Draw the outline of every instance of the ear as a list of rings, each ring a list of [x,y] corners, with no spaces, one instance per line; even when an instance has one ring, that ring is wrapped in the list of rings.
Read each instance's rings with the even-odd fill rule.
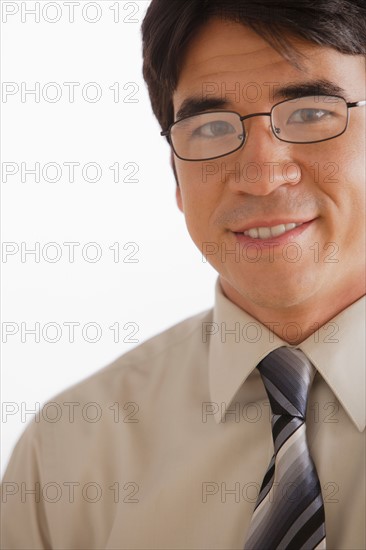
[[[171,165],[174,175],[176,182],[176,198],[177,204],[179,209],[183,212],[183,204],[180,187],[179,184],[178,177],[175,164],[174,154],[171,150],[171,155],[170,159]]]
[[[179,209],[184,213],[183,202],[181,192],[181,188],[180,190],[179,184],[176,188],[176,201]]]
[[[175,164],[175,160],[173,151],[171,149],[170,162],[173,172],[176,181],[176,185],[179,186],[178,176],[177,173]]]

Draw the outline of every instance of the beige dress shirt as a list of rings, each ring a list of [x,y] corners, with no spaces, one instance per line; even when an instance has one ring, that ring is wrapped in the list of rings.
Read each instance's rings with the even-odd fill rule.
[[[105,368],[46,403],[42,413],[25,431],[15,449],[4,477],[2,489],[2,549],[157,549],[242,549],[260,486],[273,453],[269,401],[256,366],[261,359],[274,349],[288,344],[226,298],[217,280],[215,308],[185,320],[130,351]],[[328,549],[365,549],[365,345],[364,299],[359,299],[299,345],[317,369],[310,395],[307,416],[307,432],[310,450],[318,472],[324,500]]]

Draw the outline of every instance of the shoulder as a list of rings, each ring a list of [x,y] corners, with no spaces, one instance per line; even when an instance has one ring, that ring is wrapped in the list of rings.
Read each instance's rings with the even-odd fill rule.
[[[202,331],[205,324],[211,322],[213,310],[212,308],[185,319],[143,342],[128,352],[120,356],[112,362],[92,375],[65,390],[54,397],[53,401],[60,402],[60,401],[98,398],[98,401],[105,399],[110,400],[117,388],[121,392],[121,386],[128,384],[135,387],[143,382],[145,386],[150,378],[155,376],[157,372],[175,369],[182,369],[193,357],[205,356],[208,346],[206,339],[202,339]]]
[[[194,379],[204,372],[207,364],[208,344],[202,337],[202,324],[212,320],[212,308],[182,321],[142,343],[85,379],[69,387],[46,401],[37,415],[27,426],[15,448],[11,462],[10,473],[19,468],[23,473],[25,456],[28,464],[36,464],[39,460],[43,465],[34,466],[35,470],[47,468],[57,474],[57,466],[67,468],[69,461],[65,459],[61,466],[58,457],[63,457],[66,448],[73,452],[82,447],[95,453],[95,441],[109,442],[115,438],[116,425],[123,432],[134,426],[136,410],[142,410],[152,401],[161,402],[186,374],[191,380],[191,371],[194,371]],[[73,456],[73,465],[77,464],[77,457]]]

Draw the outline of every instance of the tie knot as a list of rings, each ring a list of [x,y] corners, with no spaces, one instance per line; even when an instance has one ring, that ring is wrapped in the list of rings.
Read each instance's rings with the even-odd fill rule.
[[[304,353],[297,349],[286,347],[281,347],[267,355],[258,365],[258,369],[262,377],[270,402],[273,415],[282,415],[298,417],[305,419],[309,391],[315,371],[312,365]]]

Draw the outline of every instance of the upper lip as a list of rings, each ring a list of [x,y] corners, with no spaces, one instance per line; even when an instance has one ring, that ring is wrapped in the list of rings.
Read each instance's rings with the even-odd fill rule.
[[[278,218],[269,221],[268,219],[264,220],[254,220],[250,222],[246,222],[245,225],[238,227],[240,228],[231,229],[232,232],[236,233],[240,233],[246,231],[250,229],[262,227],[272,227],[280,225],[285,225],[290,223],[303,224],[314,220],[316,218],[310,218],[299,220],[295,218],[283,217],[285,218]]]

